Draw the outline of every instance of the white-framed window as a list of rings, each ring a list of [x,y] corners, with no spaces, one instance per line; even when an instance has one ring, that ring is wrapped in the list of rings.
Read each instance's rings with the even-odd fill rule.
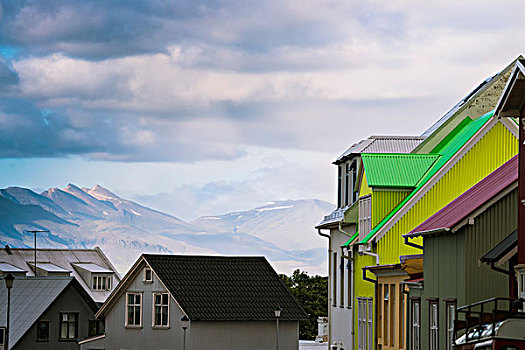
[[[112,278],[111,276],[96,275],[92,275],[92,290],[95,291],[106,291],[111,290]]]
[[[156,327],[169,327],[169,293],[153,293],[153,326]]]
[[[346,265],[347,271],[347,305],[348,309],[353,307],[352,302],[352,277],[351,273],[353,261],[349,259]]]
[[[142,293],[136,293],[130,292],[126,294],[126,320],[125,325],[132,327],[142,327]]]
[[[343,206],[343,167],[344,166],[340,165],[338,167],[338,193],[337,197],[338,203],[338,208],[342,208]]]
[[[371,196],[367,195],[359,199],[359,228],[358,226],[359,234],[359,238],[360,240],[364,239],[371,230],[372,229],[371,224],[372,209],[371,206]]]
[[[454,345],[454,326],[456,306],[456,301],[454,300],[450,300],[446,302],[446,318],[447,340],[447,350],[452,350]]]
[[[373,348],[374,337],[373,336],[373,300],[374,299],[371,298],[367,299],[367,307],[368,311],[367,320],[368,326],[367,324],[368,341],[367,348],[368,350],[372,350]]]
[[[358,298],[358,350],[369,350],[373,349],[373,344],[374,340],[373,335],[373,298]]]
[[[338,267],[337,269],[338,263],[337,256],[337,252],[333,252],[332,259],[332,304],[334,307],[337,306],[337,277],[338,279],[337,273]]]
[[[420,320],[421,316],[420,303],[420,299],[411,299],[411,321],[412,325],[411,343],[411,350],[420,350],[420,334],[421,322]]]
[[[345,260],[342,253],[341,252],[340,263],[340,282],[339,284],[340,288],[339,294],[340,292],[339,300],[340,298],[340,307],[344,307],[344,300],[345,294],[344,290],[345,286],[344,282],[345,268]]]
[[[518,294],[519,298],[524,299],[525,299],[525,270],[520,270],[518,273]]]
[[[438,300],[429,300],[429,336],[430,350],[439,350],[439,307]]]
[[[153,274],[151,268],[145,268],[144,271],[143,281],[146,282],[150,283],[153,282]]]

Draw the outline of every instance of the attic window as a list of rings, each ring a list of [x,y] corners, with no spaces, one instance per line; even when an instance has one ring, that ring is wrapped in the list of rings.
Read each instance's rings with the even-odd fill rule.
[[[153,282],[153,278],[152,271],[150,268],[145,268],[144,271],[144,282]]]
[[[112,277],[110,276],[93,275],[92,280],[92,290],[95,291],[106,291],[111,290],[111,285]]]

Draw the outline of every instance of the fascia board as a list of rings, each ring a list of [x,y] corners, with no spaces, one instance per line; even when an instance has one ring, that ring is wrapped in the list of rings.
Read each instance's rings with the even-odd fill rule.
[[[510,132],[518,139],[519,137],[519,126],[509,118],[503,118],[499,120],[509,131]]]
[[[135,277],[138,269],[145,261],[143,254],[129,270],[118,285],[112,292],[108,297],[104,303],[100,308],[95,315],[95,318],[99,318],[106,315],[106,311],[113,305],[117,297],[121,295],[123,290],[129,286],[132,281],[132,277]]]
[[[510,95],[509,94],[512,90],[515,84],[517,78],[520,73],[525,75],[525,68],[521,62],[517,60],[510,77],[496,105],[495,111],[495,115],[499,118],[503,118],[513,116],[508,113],[501,115],[501,109],[506,103]]]
[[[414,196],[408,200],[402,208],[390,218],[390,220],[384,224],[382,228],[378,230],[376,234],[368,240],[373,240],[377,243],[395,224],[398,220],[410,210],[434,185],[469,151],[470,151],[479,140],[500,121],[493,117],[484,125],[464,144],[456,154],[452,156],[450,160],[440,168],[432,178],[428,180]]]

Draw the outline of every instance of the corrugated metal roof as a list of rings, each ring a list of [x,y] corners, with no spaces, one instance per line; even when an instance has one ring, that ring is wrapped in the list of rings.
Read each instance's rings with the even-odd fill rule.
[[[19,340],[43,313],[72,281],[73,277],[58,277],[54,278],[44,277],[33,277],[29,278],[16,278],[13,285],[11,292],[10,325],[11,329],[10,334],[10,347],[16,344]],[[6,326],[6,310],[7,290],[4,283],[0,283],[0,313],[0,318],[2,326]]]
[[[421,143],[426,138],[421,136],[370,136],[369,138],[360,141],[354,144],[339,157],[333,164],[337,164],[344,161],[352,155],[355,155],[365,153],[409,153]]]
[[[416,188],[377,225],[373,228],[367,236],[361,241],[359,243],[364,244],[368,243],[384,225],[388,221],[416,194],[423,185],[435,175],[438,170],[442,167],[460,150],[463,145],[483,127],[494,114],[491,112],[483,116],[471,121],[468,126],[462,128],[461,132],[458,133],[455,138],[448,143],[440,152],[441,156],[431,167],[418,183]]]
[[[15,266],[8,263],[2,262],[0,262],[0,272],[11,273],[23,273],[28,271],[19,268]]]
[[[516,181],[518,177],[518,156],[515,156],[504,164],[439,211],[431,217],[412,230],[407,236],[414,237],[430,231],[435,231],[449,229],[457,224],[500,192]]]
[[[54,264],[47,262],[38,262],[37,260],[37,265],[36,263],[37,268],[51,273],[70,273],[71,271],[60,267]],[[33,263],[28,263],[33,269],[35,268],[35,264]]]
[[[112,285],[114,289],[120,281],[120,276],[116,270],[114,270],[110,263],[99,248],[94,249],[37,249],[37,267],[41,268],[41,262],[49,262],[63,269],[71,272],[71,276],[75,277],[80,284],[89,295],[97,302],[103,302],[109,295],[112,291],[92,291],[90,287],[90,281],[85,281],[75,268],[71,264],[78,263],[92,263],[114,271]],[[27,276],[34,276],[34,270],[28,265],[34,263],[34,250],[26,248],[10,248],[11,255],[4,249],[0,249],[0,261],[6,262],[23,270],[27,270]]]
[[[415,187],[418,182],[431,166],[441,156],[437,155],[407,154],[362,154],[362,158],[365,170],[368,186],[373,187],[403,187],[401,188]]]
[[[482,257],[480,259],[481,262],[489,263],[493,263],[497,262],[503,258],[507,254],[512,251],[513,248],[517,246],[518,234],[517,230],[515,230]]]
[[[102,267],[93,263],[74,263],[76,264],[71,264],[75,267],[77,267],[93,273],[112,273],[114,272],[110,270]]]

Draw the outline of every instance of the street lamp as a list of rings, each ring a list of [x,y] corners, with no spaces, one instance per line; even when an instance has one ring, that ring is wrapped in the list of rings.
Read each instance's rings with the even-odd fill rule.
[[[10,321],[10,291],[13,286],[14,280],[14,276],[10,273],[8,273],[4,278],[6,287],[7,289],[7,318],[6,327],[5,344],[5,348],[9,350],[9,343]]]
[[[182,327],[183,331],[183,350],[187,349],[186,348],[186,331],[189,325],[189,323],[190,319],[185,315],[181,318]]]
[[[274,311],[275,316],[276,320],[276,350],[279,350],[279,319],[281,315],[282,308],[279,305]]]

